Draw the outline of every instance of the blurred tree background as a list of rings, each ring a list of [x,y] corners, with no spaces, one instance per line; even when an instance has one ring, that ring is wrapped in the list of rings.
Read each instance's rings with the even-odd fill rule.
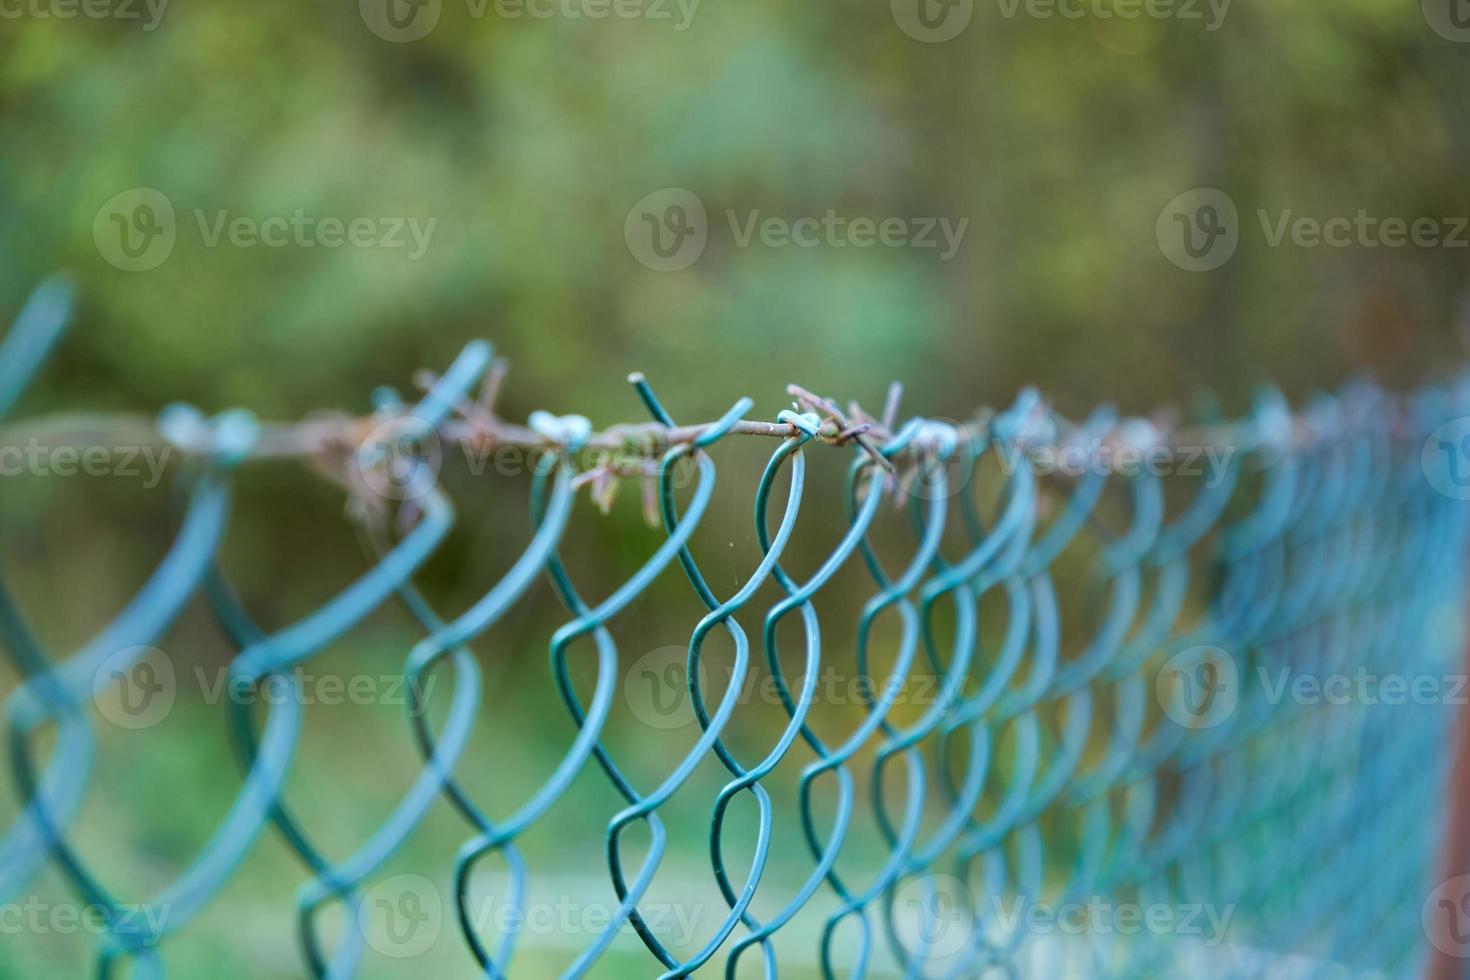
[[[1102,0],[1079,17],[1036,17],[1002,0],[975,0],[967,28],[945,43],[924,43],[899,28],[896,2],[705,1],[667,18],[533,18],[446,0],[426,37],[398,44],[369,29],[366,2],[172,2],[157,21],[23,16],[0,19],[0,313],[6,323],[41,277],[65,269],[79,285],[79,317],[16,417],[73,410],[151,412],[174,400],[288,420],[322,408],[365,413],[370,388],[446,364],[469,339],[487,337],[512,366],[500,413],[519,422],[533,409],[586,413],[597,426],[643,418],[623,376],[644,370],[680,421],[713,419],[744,393],[766,419],[787,405],[787,381],[876,409],[890,380],[907,383],[904,413],[962,417],[1034,383],[1073,417],[1105,399],[1135,413],[1211,390],[1235,414],[1260,382],[1275,381],[1295,400],[1364,372],[1401,386],[1444,375],[1461,364],[1466,248],[1271,245],[1256,215],[1470,216],[1467,47],[1435,30],[1419,4],[1384,1],[1232,3],[1220,22],[1111,16],[1123,4]],[[55,655],[75,649],[127,599],[165,548],[170,521],[167,494],[114,480],[7,479],[3,541],[10,583]],[[168,880],[217,820],[238,784],[220,722],[209,709],[185,707],[150,741],[144,780],[101,766],[80,835],[131,895]],[[362,567],[335,488],[284,463],[247,473],[225,557],[257,619],[276,627],[311,609]],[[303,874],[269,833],[265,857],[178,946],[179,975],[296,976],[288,907]],[[353,716],[308,728],[296,785],[334,786],[314,817],[360,842],[418,769],[399,711],[388,709],[374,728]],[[467,517],[425,580],[445,609],[463,609],[526,539],[524,492],[449,473]],[[831,209],[844,216],[967,219],[959,251],[946,261],[937,249],[740,246],[724,215],[821,216]],[[435,224],[427,249],[209,246],[194,213],[209,216],[407,217]],[[1239,249],[1220,269],[1193,273],[1170,263],[1155,228],[1169,200],[1197,186],[1222,188],[1240,209]],[[709,244],[697,262],[674,273],[646,268],[624,241],[630,207],[670,186],[692,190],[709,210]],[[177,210],[177,243],[165,262],[142,273],[116,269],[93,243],[99,208],[138,186],[159,190]],[[651,541],[632,506],[601,522],[583,501],[576,525],[591,543],[568,560],[602,591],[642,560]],[[30,976],[40,962],[78,976],[87,957],[77,944],[0,935],[0,976]],[[517,666],[490,665],[488,687],[520,669],[546,694],[543,624],[559,621],[546,594],[510,632],[528,651]],[[750,456],[738,456],[742,483],[713,513],[747,573],[758,557],[749,529]],[[200,662],[226,662],[230,654],[196,608],[166,646]],[[394,666],[416,636],[405,619],[379,625],[355,656]],[[450,814],[437,812],[430,847],[449,855],[468,833]],[[635,634],[634,650],[683,642],[677,623]],[[543,704],[500,698],[496,716],[534,724]],[[562,751],[560,740],[527,754],[525,786]],[[445,975],[465,975],[468,959],[446,939]],[[594,863],[603,815],[583,828]]]
[[[119,21],[13,21],[0,36],[2,303],[13,310],[40,276],[63,267],[81,279],[86,312],[36,408],[117,405],[150,410],[175,397],[210,407],[243,404],[278,418],[325,406],[360,408],[364,386],[447,360],[468,338],[488,336],[514,364],[513,405],[583,411],[601,423],[629,415],[625,371],[644,369],[686,413],[711,416],[739,391],[776,405],[787,377],[819,390],[874,400],[892,377],[908,380],[915,410],[957,415],[1036,382],[1073,412],[1104,398],[1138,411],[1209,385],[1234,401],[1264,376],[1298,393],[1361,368],[1411,380],[1460,350],[1450,339],[1465,253],[1449,249],[1270,248],[1256,232],[1217,275],[1189,274],[1167,263],[1154,241],[1154,218],[1174,195],[1198,185],[1226,189],[1248,219],[1257,207],[1305,214],[1464,215],[1466,49],[1439,37],[1411,5],[1370,0],[1333,4],[1232,5],[1217,31],[1185,21],[1005,17],[998,2],[978,3],[967,30],[946,44],[920,44],[899,30],[885,4],[724,4],[704,0],[683,32],[676,20],[473,18],[463,2],[446,2],[437,28],[416,43],[389,44],[365,28],[355,4],[170,5],[153,32]],[[964,247],[947,263],[928,250],[733,247],[730,234],[713,233],[707,255],[680,275],[650,272],[631,257],[621,237],[627,209],[651,190],[685,186],[702,197],[719,227],[722,212],[968,217]],[[423,258],[381,248],[206,248],[188,211],[242,215],[405,215],[438,221]],[[100,260],[90,236],[96,211],[117,192],[140,186],[162,190],[180,212],[175,253],[149,274],[125,274]],[[716,359],[721,386],[696,368]]]

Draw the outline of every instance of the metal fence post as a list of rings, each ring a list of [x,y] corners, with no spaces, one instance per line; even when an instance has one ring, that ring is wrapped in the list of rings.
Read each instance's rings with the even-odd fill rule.
[[[1461,705],[1457,711],[1453,734],[1453,756],[1448,770],[1447,816],[1442,847],[1441,882],[1470,872],[1470,834],[1465,833],[1470,824],[1470,706]],[[1434,943],[1430,943],[1430,952],[1425,971],[1426,980],[1463,980],[1470,975],[1470,961],[1449,952]],[[1470,630],[1467,631],[1461,669],[1470,675]]]

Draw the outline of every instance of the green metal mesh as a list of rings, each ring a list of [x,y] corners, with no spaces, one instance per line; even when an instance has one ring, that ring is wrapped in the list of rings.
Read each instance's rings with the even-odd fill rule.
[[[632,931],[645,953],[644,975],[1003,976],[1203,976],[1410,975],[1433,945],[1470,953],[1456,883],[1437,881],[1459,664],[1466,528],[1458,426],[1466,392],[1436,386],[1399,398],[1362,384],[1319,398],[1296,416],[1268,392],[1245,419],[1171,430],[1102,410],[1073,425],[1028,391],[1012,407],[961,423],[873,416],[793,388],[798,404],[769,422],[747,421],[748,399],[712,424],[680,427],[640,377],[633,380],[654,422],[595,434],[584,419],[536,414],[525,427],[500,423],[472,393],[493,364],[488,345],[472,344],[414,405],[380,391],[373,417],[332,437],[260,426],[244,413],[167,412],[158,431],[190,460],[176,475],[185,513],[166,556],[129,604],[88,645],[66,655],[40,648],[15,603],[0,593],[0,640],[25,682],[5,699],[10,768],[24,806],[0,838],[0,901],[20,895],[48,862],[103,919],[98,955],[103,975],[162,976],[170,944],[231,881],[263,832],[279,833],[304,865],[295,926],[304,973],[351,977],[365,957],[387,955],[408,975],[420,925],[460,932],[465,975],[515,976],[543,874],[520,846],[582,779],[602,780],[623,802],[605,821],[605,868],[580,870],[607,914],[569,939],[564,974],[596,973],[600,957]],[[92,699],[113,683],[139,683],[134,663],[201,591],[236,648],[222,708],[243,767],[239,793],[193,863],[155,895],[102,885],[69,836],[93,763]],[[324,847],[282,791],[304,731],[300,668],[395,600],[415,618],[424,635],[401,665],[422,772],[370,837]],[[373,557],[358,579],[311,614],[280,630],[261,627],[234,594],[216,555],[227,530],[234,474],[258,457],[293,453],[299,440],[334,446]],[[541,722],[572,743],[528,794],[470,792],[456,775],[528,747],[476,741],[483,678],[470,644],[530,595],[549,588],[566,608],[565,623],[544,639],[563,714]],[[452,500],[424,464],[432,442],[531,453],[529,541],[496,584],[457,615],[436,610],[414,582],[456,521]],[[578,490],[603,500],[619,480],[642,484],[662,539],[606,596],[584,595],[561,559]],[[721,907],[675,941],[659,923],[673,800],[709,765],[723,770],[724,787],[708,801],[708,853],[695,870],[715,885]],[[717,487],[716,442],[772,436],[764,471],[741,474],[762,559],[731,586],[727,567],[692,544]],[[680,701],[698,727],[660,743],[657,781],[638,780],[605,738],[615,707],[647,682],[653,712]],[[55,283],[40,290],[0,350],[0,409],[9,408],[59,334],[70,297]],[[656,617],[654,581],[681,578],[703,611],[677,626],[687,644],[657,666],[618,645],[627,616]],[[462,816],[465,839],[454,864],[385,879],[383,871],[436,805]],[[820,562],[788,567],[804,512],[843,508],[845,532]],[[770,724],[757,752],[729,737],[759,673]],[[477,872],[495,867],[507,913],[491,923],[475,913]],[[848,702],[844,732],[812,723],[835,675]],[[808,474],[808,458],[851,453],[842,485]],[[420,701],[432,675],[449,698],[435,720]],[[867,575],[861,594],[832,584],[849,567]],[[879,843],[854,850],[854,825],[865,820]],[[908,525],[899,548],[875,528]],[[346,912],[345,925],[323,926],[327,909]],[[282,697],[249,698],[268,684]]]

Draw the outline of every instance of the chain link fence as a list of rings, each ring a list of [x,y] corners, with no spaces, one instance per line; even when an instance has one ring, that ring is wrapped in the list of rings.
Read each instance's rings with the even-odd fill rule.
[[[493,413],[503,370],[486,344],[472,344],[411,403],[383,389],[369,417],[265,426],[246,414],[169,409],[152,428],[114,419],[80,448],[43,427],[7,429],[7,453],[38,430],[48,464],[81,466],[124,431],[183,460],[169,470],[183,513],[166,554],[132,600],[82,649],[45,650],[16,602],[0,591],[0,641],[22,682],[4,698],[9,770],[21,803],[0,837],[0,894],[15,943],[38,912],[27,890],[48,864],[76,891],[103,975],[163,976],[171,937],[189,929],[272,832],[303,866],[294,923],[301,971],[315,977],[352,977],[370,961],[406,976],[430,945],[457,938],[463,975],[527,976],[526,948],[553,946],[563,975],[597,974],[611,948],[639,953],[641,976],[1408,976],[1433,955],[1470,956],[1470,877],[1447,876],[1442,860],[1455,719],[1466,694],[1460,657],[1470,430],[1465,387],[1430,386],[1401,398],[1362,383],[1316,399],[1296,414],[1268,391],[1245,418],[1172,425],[1100,411],[1072,424],[1027,391],[1011,407],[964,420],[900,419],[897,388],[879,413],[792,387],[793,407],[756,422],[745,398],[711,424],[680,424],[639,375],[631,379],[652,420],[595,432],[585,418],[537,413],[522,427]],[[195,859],[153,895],[103,883],[72,833],[94,764],[96,713],[144,726],[171,674],[154,645],[201,594],[235,649],[217,699],[241,765],[238,793]],[[326,701],[312,659],[397,602],[422,632],[395,678],[422,770],[371,834],[349,841],[301,816],[285,791],[309,704]],[[301,457],[343,484],[371,560],[355,581],[295,623],[264,626],[238,596],[220,559],[238,471],[271,457]],[[457,520],[439,469],[446,447],[523,464],[529,493],[526,546],[468,609],[444,610],[414,584]],[[560,710],[514,744],[482,739],[482,660],[470,647],[516,607],[549,590],[566,610],[560,627],[541,639]],[[579,494],[608,509],[621,486],[635,486],[660,539],[615,589],[590,595],[563,562]],[[764,438],[771,449],[760,473],[740,473],[760,558],[737,577],[694,542],[717,488],[716,444]],[[521,846],[591,779],[614,796],[603,825],[605,869],[549,867]],[[14,404],[63,330],[71,298],[62,282],[40,288],[0,348],[0,412]],[[619,648],[627,617],[662,617],[654,582],[680,579],[699,611],[677,625],[683,641],[649,652]],[[555,734],[570,741],[527,792],[489,794],[464,782],[466,768],[494,766]],[[450,864],[385,873],[435,807],[458,814],[464,842]],[[668,843],[712,766],[723,786],[691,804],[707,814],[705,852],[671,859]],[[842,534],[818,561],[792,561],[805,513],[842,509]],[[646,759],[619,754],[608,734],[629,715],[645,728]],[[851,455],[841,479],[821,479],[820,456]],[[760,712],[762,738],[732,736],[740,716]]]

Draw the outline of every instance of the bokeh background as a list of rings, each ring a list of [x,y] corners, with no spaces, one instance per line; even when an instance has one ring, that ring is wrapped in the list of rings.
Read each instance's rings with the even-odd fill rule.
[[[1244,412],[1257,385],[1274,382],[1295,401],[1364,373],[1401,387],[1444,375],[1461,364],[1466,244],[1430,247],[1271,245],[1256,215],[1468,216],[1470,49],[1437,2],[1236,3],[1194,19],[1117,16],[1122,4],[1101,0],[1077,17],[1040,17],[1000,0],[957,5],[969,21],[949,40],[928,43],[905,30],[904,4],[703,0],[662,17],[530,17],[443,0],[435,26],[416,41],[381,37],[370,2],[174,2],[139,19],[38,16],[36,3],[0,18],[0,312],[6,322],[41,278],[64,269],[79,288],[76,323],[15,418],[62,412],[154,412],[173,400],[291,420],[321,409],[365,413],[375,384],[411,389],[415,368],[442,368],[469,339],[487,337],[511,366],[499,411],[517,422],[537,408],[586,414],[599,426],[644,418],[624,375],[643,370],[681,421],[710,420],[747,393],[764,419],[788,405],[788,381],[877,409],[891,379],[906,382],[904,413],[964,417],[1033,383],[1073,417],[1106,400],[1131,413],[1207,397],[1227,414]],[[173,518],[167,489],[124,478],[7,477],[0,528],[8,584],[54,656],[75,650],[126,601],[164,551]],[[172,878],[224,812],[238,782],[220,712],[186,684],[170,716],[144,733],[99,726],[100,763],[76,836],[121,895],[142,895]],[[279,627],[313,608],[364,566],[337,487],[294,463],[244,473],[224,563],[258,621]],[[571,736],[545,675],[545,640],[564,614],[542,587],[487,638],[484,729],[467,765],[470,785],[506,812],[548,772]],[[312,710],[289,791],[305,822],[343,856],[370,833],[418,769],[399,705]],[[177,976],[299,976],[290,903],[305,873],[270,831],[243,872],[198,923],[169,943],[168,962]],[[459,611],[487,588],[528,537],[524,481],[468,474],[451,458],[443,475],[461,503],[461,525],[422,583],[441,610]],[[968,220],[959,250],[947,260],[936,249],[740,246],[725,217],[822,215]],[[300,212],[319,218],[400,217],[434,225],[427,249],[210,246],[194,214],[262,219]],[[607,594],[656,542],[627,493],[607,517],[581,499],[567,560],[591,596]],[[1219,187],[1239,209],[1239,247],[1218,269],[1196,273],[1173,264],[1157,233],[1161,212],[1179,193]],[[665,187],[691,190],[708,210],[708,244],[696,262],[675,272],[648,268],[625,237],[631,208]],[[759,560],[748,509],[763,446],[719,448],[724,484],[699,539],[729,591]],[[93,235],[107,203],[135,187],[161,192],[178,215],[173,252],[145,272],[116,268]],[[565,872],[597,868],[613,793],[589,777],[527,842],[528,853]],[[685,639],[698,610],[686,584],[666,576],[618,635],[625,661]],[[388,610],[319,661],[324,672],[391,674],[418,635],[406,615]],[[82,976],[92,952],[80,936],[0,934],[0,976]],[[673,810],[688,815],[670,865],[715,909],[702,848],[714,769]],[[227,663],[231,652],[201,604],[161,644],[183,675]],[[443,869],[469,830],[441,807],[391,870]],[[623,744],[644,787],[669,767],[668,735],[624,719]],[[437,976],[471,975],[450,923],[425,968]],[[796,842],[778,841],[774,878],[799,882],[809,867]],[[811,507],[813,556],[841,530],[836,505]],[[563,966],[570,956],[552,940],[528,948],[530,975]],[[606,975],[644,976],[636,942],[607,958]],[[750,752],[769,743],[779,708],[747,723]],[[62,879],[50,873],[35,886],[44,902],[67,901]],[[402,964],[377,958],[363,975],[401,976]],[[14,815],[13,786],[4,786],[0,814]]]

